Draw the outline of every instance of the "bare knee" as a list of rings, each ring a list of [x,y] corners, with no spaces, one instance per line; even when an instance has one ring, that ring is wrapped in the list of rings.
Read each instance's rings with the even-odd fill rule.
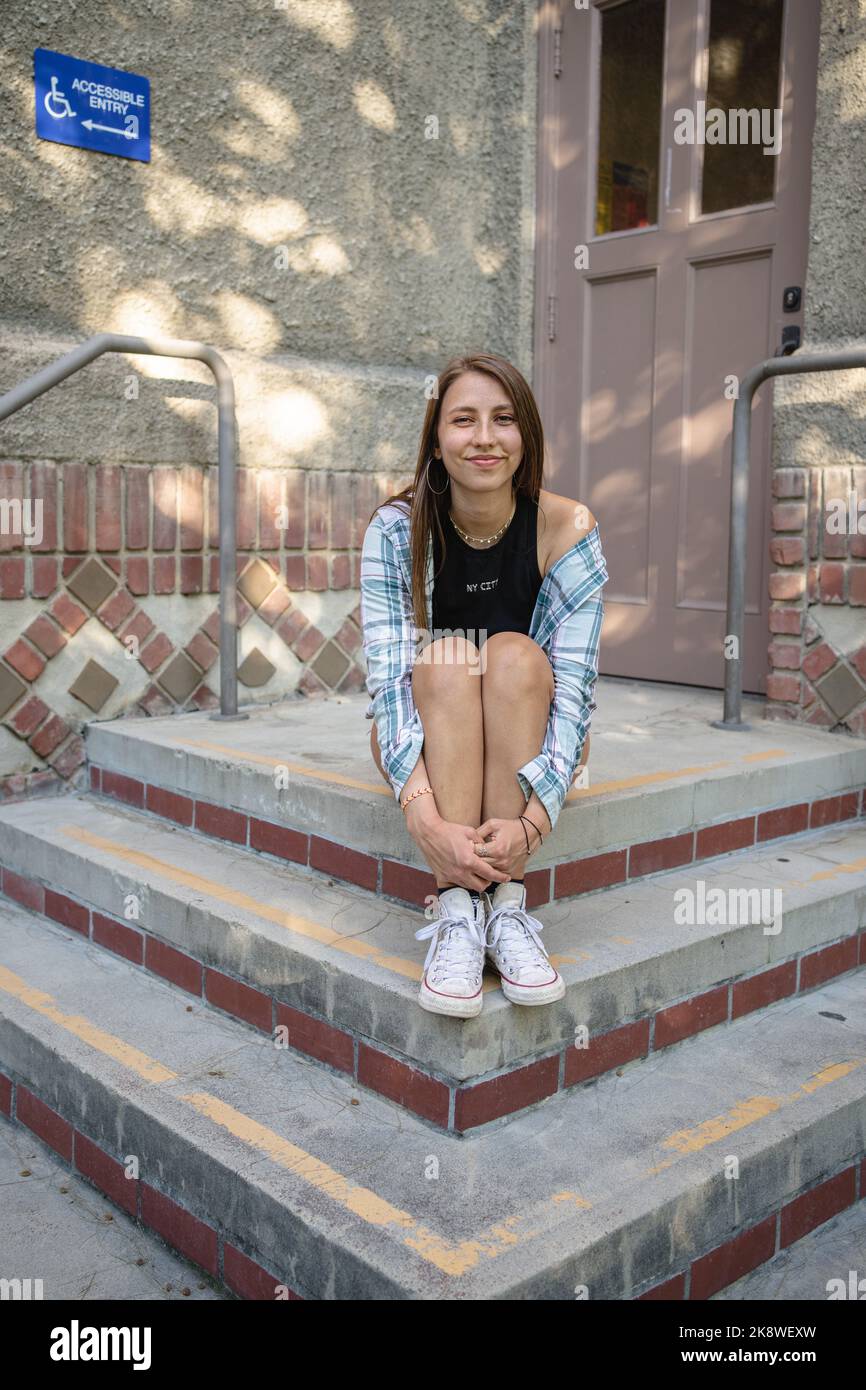
[[[522,633],[502,632],[488,639],[483,650],[482,698],[487,694],[504,694],[512,698],[529,698],[545,696],[548,702],[553,699],[555,687],[552,668],[546,655],[535,641]]]
[[[438,698],[463,698],[478,699],[480,695],[480,656],[476,646],[461,636],[454,635],[438,639],[428,644],[419,655],[414,664],[412,674],[413,689],[416,699],[435,693]]]

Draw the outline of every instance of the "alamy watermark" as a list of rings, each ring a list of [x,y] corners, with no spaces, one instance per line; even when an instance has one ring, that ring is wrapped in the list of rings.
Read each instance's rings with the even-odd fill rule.
[[[782,928],[782,890],[778,888],[732,888],[711,887],[708,891],[706,881],[697,879],[695,889],[681,888],[674,892],[675,909],[674,920],[677,925],[763,925],[763,935],[778,935]]]
[[[860,499],[856,491],[850,490],[846,497],[834,497],[826,501],[825,508],[827,514],[825,527],[827,534],[837,534],[866,535],[866,498]]]
[[[715,107],[708,108],[705,100],[698,100],[695,111],[690,108],[678,108],[675,112],[674,140],[678,144],[716,145],[723,144],[736,145],[761,144],[765,155],[778,156],[782,147],[782,108],[734,108],[727,110]]]
[[[486,644],[489,632],[486,628],[450,629],[433,629],[419,628],[413,625],[413,640],[416,661],[429,649],[429,654],[423,658],[432,665],[447,665],[458,664],[466,666],[469,674],[483,674],[486,669]]]
[[[832,1278],[826,1282],[826,1288],[829,1300],[845,1300],[862,1301],[866,1300],[866,1277],[860,1277],[858,1271],[851,1269],[848,1273],[847,1285],[843,1278]]]
[[[22,535],[24,545],[39,545],[43,538],[43,499],[0,497],[0,535]]]
[[[0,1278],[0,1301],[19,1301],[40,1300],[44,1299],[42,1279],[33,1279],[29,1278]]]
[[[151,1327],[83,1326],[74,1318],[68,1327],[58,1326],[52,1329],[49,1356],[52,1361],[132,1361],[134,1370],[148,1370],[151,1364]]]

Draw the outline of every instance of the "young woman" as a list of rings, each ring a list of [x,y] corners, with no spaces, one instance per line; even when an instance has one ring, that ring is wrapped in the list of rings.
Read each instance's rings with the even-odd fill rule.
[[[527,860],[553,827],[577,770],[588,755],[603,607],[600,590],[608,578],[596,520],[582,504],[541,489],[544,445],[541,420],[531,389],[515,366],[493,353],[453,358],[438,379],[438,390],[428,403],[413,484],[375,509],[363,541],[361,599],[373,759],[403,809],[408,830],[436,878],[438,915],[415,935],[430,942],[418,999],[426,1010],[462,1018],[477,1016],[482,1007],[481,981],[486,953],[500,974],[504,994],[515,1004],[540,1005],[562,998],[565,986],[540,939],[542,923],[526,912],[524,877]]]

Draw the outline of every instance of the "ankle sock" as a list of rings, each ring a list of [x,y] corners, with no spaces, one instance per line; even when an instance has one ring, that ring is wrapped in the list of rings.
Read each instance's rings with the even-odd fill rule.
[[[452,883],[448,883],[437,887],[437,895],[449,889],[461,886]],[[479,896],[479,891],[470,889],[469,892],[475,902]],[[524,884],[524,878],[512,878],[510,882],[520,885]],[[494,886],[491,880],[482,891],[487,891]]]

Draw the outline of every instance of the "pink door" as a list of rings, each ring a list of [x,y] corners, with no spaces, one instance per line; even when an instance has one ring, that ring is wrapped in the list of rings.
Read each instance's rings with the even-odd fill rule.
[[[585,7],[564,3],[542,6],[536,384],[550,450],[546,486],[587,503],[600,522],[610,577],[601,652],[603,673],[723,687],[732,409],[737,377],[780,346],[783,328],[801,325],[799,306],[786,290],[804,290],[820,8],[816,0],[589,0]],[[744,658],[745,690],[763,692],[767,663],[772,382],[757,393],[753,419]]]

